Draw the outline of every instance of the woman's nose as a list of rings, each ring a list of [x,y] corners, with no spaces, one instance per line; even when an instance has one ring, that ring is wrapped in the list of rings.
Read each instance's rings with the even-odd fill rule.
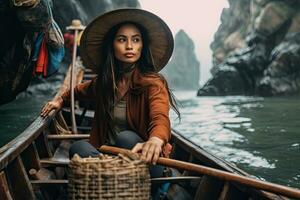
[[[130,42],[129,40],[126,44],[126,50],[130,50],[133,49],[132,44],[131,40]]]

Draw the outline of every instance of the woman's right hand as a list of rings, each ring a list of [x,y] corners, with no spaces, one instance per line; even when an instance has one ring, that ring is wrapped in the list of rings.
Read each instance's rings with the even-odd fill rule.
[[[59,98],[58,98],[52,101],[49,101],[43,108],[40,115],[43,117],[45,117],[54,109],[59,109],[57,110],[61,109],[62,105],[63,105],[63,101],[61,97]]]

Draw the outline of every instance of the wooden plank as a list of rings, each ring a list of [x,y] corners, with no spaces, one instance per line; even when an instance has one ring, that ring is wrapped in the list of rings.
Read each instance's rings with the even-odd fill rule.
[[[35,146],[35,144],[34,142],[27,147],[29,148],[27,148],[22,152],[21,157],[24,165],[27,172],[28,174],[30,169],[34,169],[38,171],[41,167],[40,160],[37,150]]]
[[[45,168],[41,168],[40,170],[31,169],[29,172],[31,179],[36,180],[45,180],[54,179],[56,178],[54,172],[49,170]]]
[[[61,179],[57,179],[55,180],[32,180],[31,183],[33,186],[34,187],[49,186],[65,185],[69,184],[68,183],[68,180]]]
[[[171,184],[171,185],[168,191],[167,195],[167,199],[178,200],[191,200],[193,199],[192,195],[188,192],[187,191],[187,190],[178,184]]]
[[[46,137],[44,131],[43,133],[39,135],[35,142],[36,147],[40,158],[48,158],[53,156],[53,155],[50,148],[48,141],[48,139]]]
[[[180,176],[178,177],[166,177],[154,178],[150,179],[152,183],[167,183],[165,182],[171,183],[188,182],[198,180],[196,181],[200,181],[201,179],[201,177],[197,176]]]
[[[164,183],[166,182],[171,183],[175,183],[187,181],[193,180],[197,179],[198,180],[202,178],[200,177],[164,177],[160,178],[152,178],[151,181],[153,183]],[[32,182],[30,183],[36,186],[42,186],[59,184],[61,185],[68,184],[68,180],[60,179],[61,180],[57,179],[51,180],[52,179],[48,180],[33,180],[29,181]]]
[[[92,69],[86,68],[84,70],[84,76],[87,74],[96,74],[91,70]]]
[[[191,163],[195,163],[193,162],[194,160],[194,158],[192,154],[190,154],[188,159],[187,162]],[[182,174],[184,176],[192,175],[190,174],[192,173],[188,170],[184,170]]]
[[[69,159],[69,148],[71,144],[70,142],[64,141],[62,142],[61,142],[59,146],[56,150],[53,157],[49,158],[45,158],[40,161],[43,167],[51,166],[52,165],[57,166],[61,166],[62,167],[69,164],[70,160]]]
[[[86,133],[90,132],[91,130],[91,126],[79,126],[77,127],[79,132]]]
[[[244,192],[237,189],[237,187],[234,187],[231,183],[227,182],[224,185],[223,189],[218,199],[219,200],[248,200],[249,198],[249,196]]]
[[[229,194],[229,190],[230,186],[229,182],[226,182],[224,185],[224,186],[220,195],[218,199],[219,200],[226,200],[228,198]]]
[[[0,199],[3,200],[12,200],[12,197],[10,193],[9,188],[7,181],[6,176],[3,170],[1,173],[0,171]]]
[[[83,79],[84,81],[89,80],[95,79],[94,78],[98,75],[94,74],[85,74],[83,77]]]
[[[18,155],[18,157],[10,163],[6,169],[6,173],[8,178],[8,181],[10,184],[11,189],[13,197],[16,200],[24,200],[24,199],[28,200],[35,199],[34,192],[33,194],[33,189],[28,177],[21,159]]]
[[[51,158],[49,159],[41,159],[40,161],[42,166],[45,167],[54,166],[58,167],[56,166],[64,167],[69,164],[70,160],[68,159],[55,159]]]
[[[67,135],[63,135],[49,134],[51,135],[47,135],[48,140],[71,140],[75,139],[73,140],[77,139],[75,140],[85,139],[89,139],[89,136],[91,135],[87,134],[75,134]]]
[[[194,199],[209,200],[217,200],[220,195],[223,186],[223,182],[215,178],[204,175],[199,185]]]

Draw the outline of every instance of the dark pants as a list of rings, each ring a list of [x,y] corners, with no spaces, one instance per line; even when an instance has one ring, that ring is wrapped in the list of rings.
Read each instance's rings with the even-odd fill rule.
[[[100,152],[88,142],[86,141],[81,140],[81,141],[74,142],[70,148],[69,153],[70,158],[72,158],[74,154],[77,154],[81,157],[87,157],[91,156],[92,157],[96,157],[98,156]],[[144,142],[136,133],[132,131],[127,130],[119,133],[117,137],[115,142],[116,142],[115,146],[118,147],[122,148],[131,149],[138,143]],[[163,177],[163,173],[164,167],[160,165],[151,165],[149,169],[151,178]]]

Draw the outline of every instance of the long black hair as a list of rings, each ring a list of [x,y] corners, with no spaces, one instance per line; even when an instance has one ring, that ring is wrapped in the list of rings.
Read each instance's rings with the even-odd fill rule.
[[[120,62],[117,61],[114,55],[114,51],[113,42],[118,31],[123,25],[127,24],[131,24],[137,27],[141,34],[142,38],[143,46],[141,56],[137,62],[136,65],[141,73],[145,75],[150,74],[156,76],[160,78],[165,82],[168,92],[171,107],[176,113],[180,120],[180,113],[177,107],[177,103],[174,95],[169,88],[165,79],[160,73],[156,73],[156,69],[151,52],[149,39],[147,30],[139,24],[131,22],[123,22],[111,28],[109,32],[105,36],[103,42],[103,52],[100,52],[104,59],[102,66],[97,66],[98,74],[96,83],[97,99],[97,107],[100,119],[104,130],[103,134],[107,134],[107,131],[111,132],[115,132],[115,127],[113,117],[113,110],[115,105],[115,101],[117,92],[117,85],[118,81],[122,78],[124,72],[121,69]]]

